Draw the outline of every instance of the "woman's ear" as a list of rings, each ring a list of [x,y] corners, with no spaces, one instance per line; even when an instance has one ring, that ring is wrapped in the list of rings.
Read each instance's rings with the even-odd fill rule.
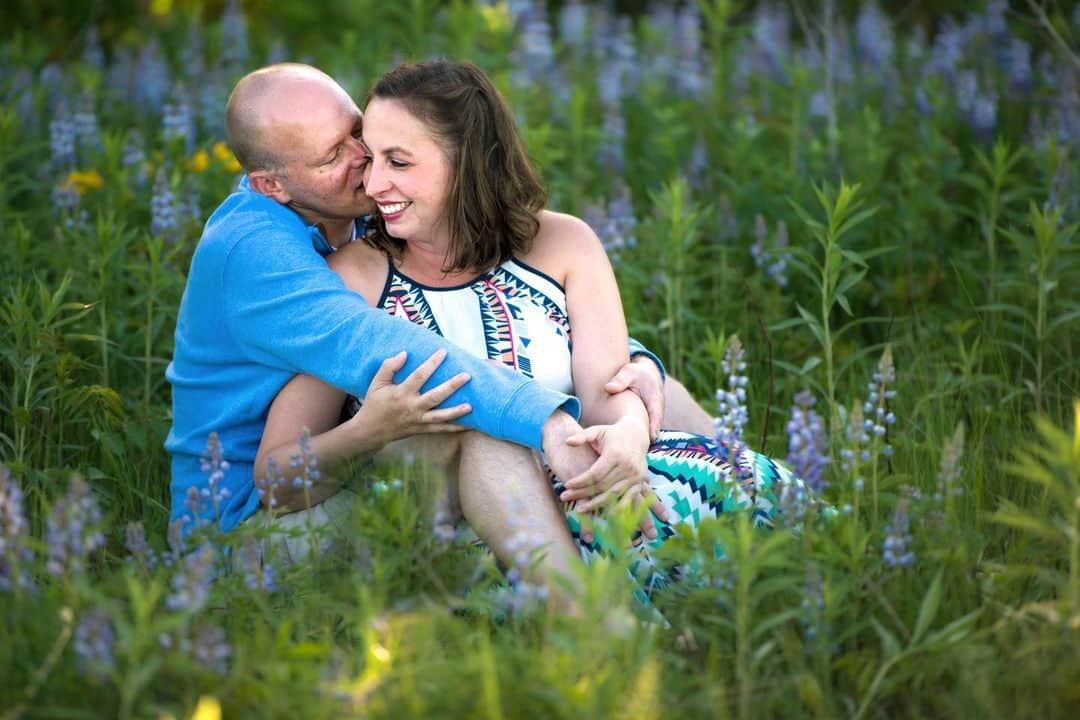
[[[250,187],[255,191],[261,194],[265,195],[282,204],[287,204],[291,201],[291,197],[282,184],[278,176],[274,173],[268,170],[256,170],[248,174],[248,179]]]

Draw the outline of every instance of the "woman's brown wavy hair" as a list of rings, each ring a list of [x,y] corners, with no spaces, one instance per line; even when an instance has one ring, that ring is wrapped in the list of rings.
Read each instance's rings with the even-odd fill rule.
[[[386,73],[369,92],[367,102],[377,98],[401,101],[410,113],[425,124],[447,156],[451,167],[451,183],[445,208],[450,235],[450,246],[443,271],[488,270],[529,249],[539,229],[537,214],[546,204],[546,194],[529,159],[507,103],[482,70],[472,63],[440,59],[402,65]],[[368,242],[399,258],[406,242],[390,236],[380,218]]]

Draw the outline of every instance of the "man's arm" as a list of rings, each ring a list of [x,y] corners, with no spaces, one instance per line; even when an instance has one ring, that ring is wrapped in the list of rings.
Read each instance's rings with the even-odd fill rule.
[[[364,396],[383,359],[407,350],[409,360],[400,373],[407,375],[440,348],[447,349],[447,357],[424,388],[441,384],[463,371],[473,379],[447,399],[442,407],[468,403],[474,410],[459,421],[494,437],[543,450],[542,428],[558,408],[576,418],[581,410],[576,398],[551,391],[520,375],[477,358],[432,332],[368,306],[360,296],[350,291],[319,255],[267,222],[261,234],[253,233],[236,243],[227,257],[223,273],[225,327],[253,361],[299,373],[310,374],[357,396]]]

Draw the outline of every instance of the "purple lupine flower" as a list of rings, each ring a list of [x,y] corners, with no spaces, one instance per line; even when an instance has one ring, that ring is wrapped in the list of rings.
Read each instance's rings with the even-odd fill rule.
[[[132,130],[127,136],[121,158],[122,165],[132,173],[137,187],[142,187],[148,179],[145,154],[142,137],[138,130]]]
[[[80,99],[78,108],[72,120],[74,128],[77,146],[83,155],[84,160],[88,159],[86,154],[99,150],[101,146],[99,127],[94,102],[94,92],[88,89],[83,92]]]
[[[606,106],[615,105],[632,92],[634,83],[634,68],[637,61],[637,54],[634,43],[632,27],[629,17],[621,16],[615,20],[613,32],[607,42],[606,49],[600,58],[597,76],[598,94],[601,103]]]
[[[580,0],[569,0],[562,5],[559,14],[559,36],[564,45],[577,51],[582,49],[586,41],[588,14],[588,10],[585,4]]]
[[[864,428],[876,443],[881,442],[881,452],[886,456],[891,456],[893,451],[887,439],[888,428],[895,423],[896,417],[889,407],[889,401],[895,397],[896,393],[891,387],[896,378],[892,355],[891,344],[886,345],[871,382],[867,384],[868,392],[867,400],[863,407],[865,418],[863,422]]]
[[[519,88],[526,88],[541,82],[549,82],[555,67],[550,25],[543,8],[530,3],[528,8],[524,9],[519,19],[520,30],[517,45],[512,54],[514,69],[511,76],[513,85]]]
[[[318,460],[316,454],[312,451],[310,443],[310,434],[305,427],[298,439],[299,452],[290,456],[290,468],[294,471],[301,471],[294,476],[292,483],[294,488],[305,490],[305,494],[320,480],[321,474],[318,468]]]
[[[178,83],[174,86],[169,100],[165,105],[162,112],[162,133],[166,143],[178,141],[183,143],[185,153],[190,154],[194,147],[195,139],[195,120],[187,92],[183,85]]]
[[[164,166],[158,168],[154,179],[151,202],[151,231],[155,236],[159,236],[170,242],[176,241],[176,233],[179,226],[177,215],[176,200],[173,192]]]
[[[65,102],[61,101],[56,107],[53,119],[49,125],[51,160],[53,167],[62,170],[67,170],[74,167],[76,159],[76,127]]]
[[[965,437],[965,427],[962,421],[943,449],[937,479],[937,490],[934,499],[938,505],[942,505],[951,497],[963,494],[963,487],[958,484],[962,474]]]
[[[816,565],[810,564],[807,568],[801,604],[800,623],[803,627],[803,637],[806,642],[810,642],[818,637],[820,629],[824,623],[825,600],[824,595],[824,582]]]
[[[1009,84],[1012,89],[1025,92],[1031,89],[1032,81],[1031,54],[1031,48],[1029,44],[1020,38],[1012,38],[1009,43],[1007,52]]]
[[[1005,18],[1005,14],[1008,4],[1007,0],[989,0],[986,6],[985,13],[981,21],[984,31],[992,38],[999,41],[1005,38],[1008,33],[1008,28]]]
[[[506,572],[506,577],[512,587],[508,610],[515,615],[521,615],[544,603],[548,597],[548,588],[525,580],[525,575],[535,561],[537,553],[545,546],[546,540],[542,534],[527,528],[517,528],[507,542],[507,551],[510,556],[509,566]]]
[[[734,459],[740,455],[743,445],[743,429],[748,420],[748,412],[746,404],[748,379],[745,373],[747,365],[744,359],[744,350],[741,342],[737,336],[732,336],[725,351],[721,364],[721,369],[727,377],[727,388],[716,390],[718,413],[715,423],[717,442],[728,450],[728,456]],[[733,468],[739,464],[732,461]]]
[[[19,68],[14,74],[9,89],[10,97],[14,99],[14,106],[16,113],[23,127],[31,134],[36,134],[40,120],[34,97],[34,87],[33,76],[27,68]]]
[[[269,594],[277,591],[276,574],[274,569],[269,563],[265,563],[256,540],[248,534],[244,539],[241,551],[245,572],[244,576],[245,584],[251,589],[260,594]]]
[[[695,99],[700,98],[708,85],[706,62],[701,39],[701,18],[696,4],[691,3],[683,7],[676,16],[675,43],[679,51],[674,79],[677,91],[684,96]]]
[[[230,492],[223,484],[225,474],[230,468],[230,462],[224,458],[224,451],[216,432],[211,432],[208,438],[207,444],[200,459],[201,467],[201,472],[208,474],[207,485],[199,491],[199,496],[202,506],[212,511],[212,517],[216,520],[220,518],[220,507],[230,496]],[[200,516],[205,514],[200,512]]]
[[[828,439],[823,420],[812,408],[816,400],[809,390],[804,389],[794,397],[795,404],[792,408],[790,420],[786,428],[789,439],[789,450],[786,461],[796,476],[802,478],[811,491],[819,493],[829,486],[823,475],[824,469],[829,462],[828,453]]]
[[[788,283],[786,275],[787,264],[790,260],[792,254],[784,249],[788,246],[788,234],[785,222],[779,221],[777,227],[776,234],[771,244],[767,244],[770,236],[766,222],[759,213],[755,218],[755,241],[750,248],[750,252],[756,267],[763,270],[766,275],[774,280],[780,288],[785,288]]]
[[[963,56],[965,40],[963,32],[951,16],[946,16],[943,21],[933,42],[930,61],[924,66],[924,72],[928,75],[943,74],[950,78],[955,72]]]
[[[622,174],[624,167],[624,146],[626,131],[626,122],[618,105],[611,105],[605,110],[601,144],[598,151],[598,161],[601,167],[614,177]]]
[[[108,67],[106,81],[107,94],[116,102],[130,102],[134,96],[135,64],[131,51],[125,47],[119,47],[114,50],[112,61]]]
[[[65,103],[70,91],[69,80],[63,69],[57,63],[48,63],[39,72],[37,85],[44,92],[47,106],[55,112],[59,104]]]
[[[816,90],[811,96],[808,105],[808,114],[810,117],[825,118],[829,117],[829,102],[827,94],[822,90]]]
[[[129,559],[134,561],[138,565],[147,570],[152,570],[157,564],[157,558],[156,554],[147,541],[144,527],[141,522],[129,522],[125,529],[125,547],[129,554]]]
[[[882,548],[882,559],[890,568],[911,566],[915,561],[915,554],[910,548],[912,537],[909,530],[910,522],[908,515],[909,497],[905,495],[899,500],[892,520],[886,529],[886,535]]]
[[[196,613],[204,606],[208,598],[214,562],[214,550],[208,545],[204,545],[199,550],[184,557],[179,569],[172,578],[172,592],[165,600],[166,608],[171,611]]]
[[[992,140],[997,121],[997,95],[991,91],[985,94],[980,94],[975,101],[971,114],[971,122],[977,136],[986,141]]]
[[[625,184],[619,181],[612,198],[606,207],[602,204],[588,204],[583,213],[585,221],[594,230],[609,254],[617,256],[622,250],[636,246],[635,229],[638,221],[634,215],[630,190]]]
[[[223,64],[227,67],[243,67],[247,65],[249,58],[248,36],[246,19],[241,4],[238,0],[229,0],[221,17],[221,51],[220,56]]]
[[[869,64],[872,71],[877,75],[890,68],[893,62],[895,44],[890,20],[880,8],[876,0],[862,4],[855,23],[855,43],[857,56],[861,62]]]
[[[156,38],[151,38],[140,50],[133,71],[132,95],[131,99],[135,104],[156,114],[160,112],[169,92],[171,81],[169,68]]]
[[[872,439],[866,429],[863,405],[856,400],[852,406],[845,431],[846,446],[839,451],[842,469],[851,476],[856,490],[861,491],[863,480],[860,473],[862,463],[869,461],[871,457],[869,447]]]
[[[225,631],[219,626],[211,624],[202,624],[196,631],[192,641],[191,653],[194,660],[213,671],[221,675],[228,674],[228,662],[231,656],[231,648],[227,641]]]
[[[74,650],[79,659],[79,668],[81,673],[97,680],[102,679],[115,668],[114,650],[115,640],[115,633],[112,622],[107,612],[101,608],[92,608],[82,618],[75,628],[73,642]]]
[[[97,26],[93,25],[88,28],[81,55],[81,62],[87,67],[102,73],[105,68],[105,56]]]
[[[28,525],[25,514],[23,493],[20,485],[11,477],[8,469],[0,464],[0,591],[18,590],[34,590],[33,582],[23,566],[30,563],[34,557],[28,542]]]
[[[974,71],[966,70],[959,73],[956,78],[955,89],[955,99],[957,108],[963,116],[970,115],[973,111],[979,95],[978,81]]]
[[[189,80],[195,82],[201,82],[205,72],[205,37],[202,23],[194,18],[188,25],[184,45],[181,50],[179,61],[180,65],[180,73]]]
[[[53,205],[58,209],[66,212],[68,216],[72,216],[79,205],[80,198],[76,189],[72,183],[62,182],[53,187],[51,194],[51,200]]]
[[[89,485],[79,475],[72,475],[67,492],[52,505],[46,524],[45,542],[47,549],[46,571],[55,576],[81,572],[88,557],[105,544],[105,537],[102,531],[102,513]]]
[[[757,6],[752,23],[751,35],[755,46],[758,69],[766,72],[775,80],[786,80],[786,66],[791,53],[790,34],[790,18],[785,5],[776,5],[764,3]]]
[[[193,185],[187,188],[180,203],[180,214],[182,219],[187,222],[196,225],[202,225],[202,220],[201,205],[197,187]]]
[[[255,485],[262,504],[272,512],[277,508],[278,503],[276,492],[285,485],[285,479],[278,466],[276,458],[270,456],[267,460],[267,475],[255,478]]]
[[[211,138],[225,138],[223,109],[228,97],[228,91],[222,78],[221,70],[216,69],[201,79],[196,100],[196,112],[199,124],[205,135]]]
[[[916,109],[920,114],[926,117],[931,117],[933,114],[933,107],[925,88],[921,84],[915,89],[914,96]]]
[[[705,143],[700,138],[693,146],[686,168],[686,176],[692,188],[699,190],[704,188],[707,178],[710,165],[709,164],[708,151]]]

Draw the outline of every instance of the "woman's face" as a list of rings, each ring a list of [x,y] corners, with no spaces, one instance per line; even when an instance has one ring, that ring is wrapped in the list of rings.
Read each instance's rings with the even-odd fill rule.
[[[451,168],[448,158],[425,124],[409,112],[401,101],[377,98],[370,101],[363,114],[363,140],[371,155],[371,161],[365,172],[365,189],[375,202],[391,236],[409,241],[441,242],[449,240],[445,206],[450,186]]]

